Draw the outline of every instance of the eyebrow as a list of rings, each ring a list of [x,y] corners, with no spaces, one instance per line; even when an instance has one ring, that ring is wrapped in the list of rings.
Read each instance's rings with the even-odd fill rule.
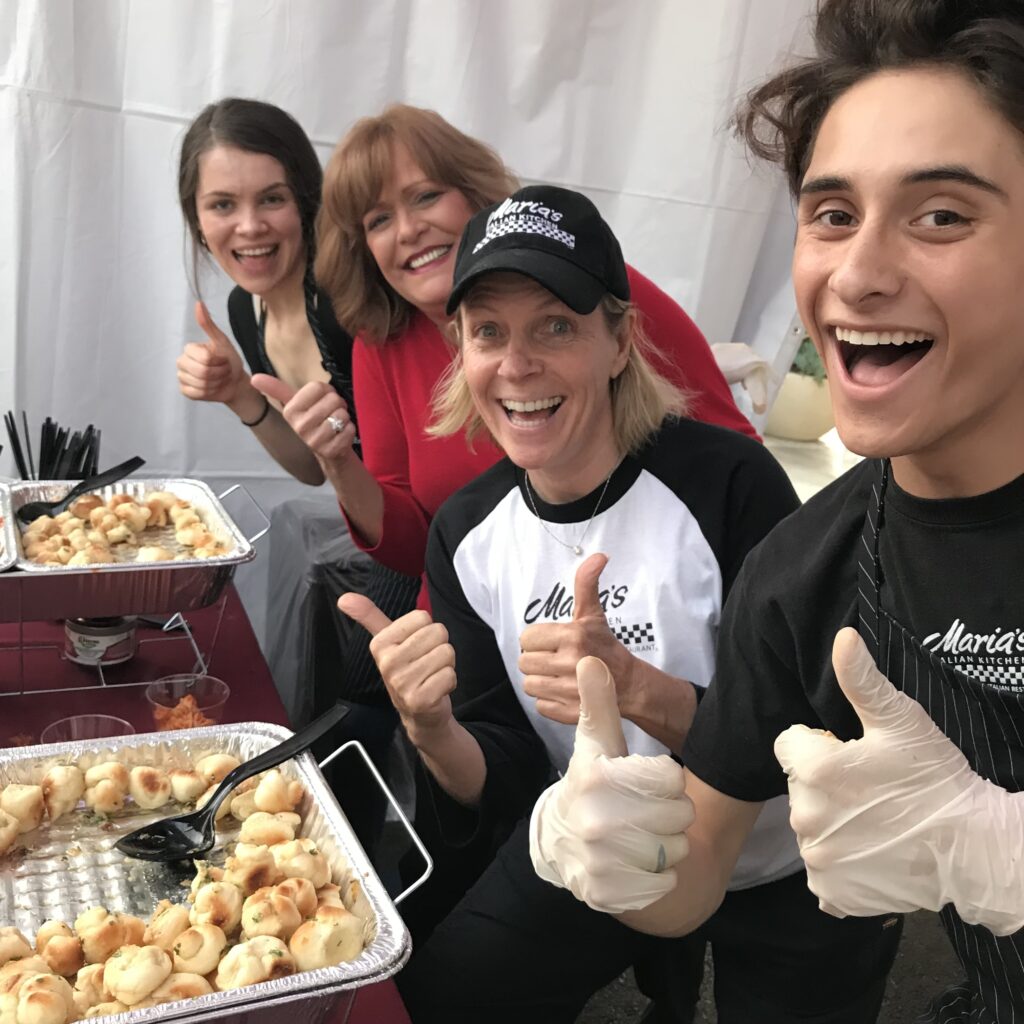
[[[931,182],[954,182],[984,191],[1004,199],[1009,199],[1006,191],[993,182],[978,175],[963,165],[938,165],[907,173],[900,181],[901,186],[905,186]],[[800,197],[826,192],[853,191],[853,185],[849,178],[838,176],[822,176],[804,181],[800,189]]]
[[[211,190],[202,194],[200,198],[215,197],[227,197],[232,198],[237,194],[229,191],[219,190]],[[276,182],[263,188],[257,194],[261,195],[279,189],[289,187],[287,182],[286,181]]]

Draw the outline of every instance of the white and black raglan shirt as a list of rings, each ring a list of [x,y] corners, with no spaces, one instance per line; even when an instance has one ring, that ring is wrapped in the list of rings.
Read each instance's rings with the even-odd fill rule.
[[[457,719],[480,741],[488,767],[482,805],[517,817],[527,813],[554,770],[564,771],[572,751],[576,727],[551,721],[536,712],[534,699],[524,694],[518,665],[520,633],[532,623],[572,621],[574,576],[583,558],[600,551],[610,558],[600,580],[601,599],[612,631],[632,654],[703,689],[712,681],[722,605],[748,551],[799,503],[783,470],[760,444],[735,432],[688,420],[670,420],[639,455],[627,457],[612,475],[596,514],[590,519],[604,484],[577,501],[550,506],[531,490],[536,516],[524,491],[524,472],[506,458],[448,499],[433,521],[425,560],[434,618],[446,626],[456,654],[457,689],[453,697]],[[785,800],[765,811],[735,873],[732,888],[755,884],[798,871],[800,864]],[[626,739],[632,753],[659,754],[667,749],[632,723],[625,722]],[[567,546],[577,543],[586,529],[583,554],[577,557]]]
[[[772,751],[775,737],[794,722],[828,730],[844,741],[862,736],[859,720],[840,690],[831,663],[832,642],[839,628],[857,625],[858,556],[864,519],[879,465],[866,460],[813,497],[750,555],[730,595],[723,618],[715,682],[700,707],[683,749],[687,766],[716,790],[746,801],[764,800],[786,791],[786,779]],[[995,491],[974,497],[944,500],[916,498],[889,481],[879,553],[883,575],[880,604],[929,651],[964,673],[993,687],[991,699],[1024,692],[1024,588],[1019,571],[1024,551],[1024,475]],[[997,737],[989,739],[995,764],[1006,754]],[[1015,736],[1008,709],[1006,733]]]

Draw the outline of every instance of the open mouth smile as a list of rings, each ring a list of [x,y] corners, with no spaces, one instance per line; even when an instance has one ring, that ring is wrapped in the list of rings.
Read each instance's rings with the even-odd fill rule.
[[[855,384],[867,387],[879,387],[895,382],[920,362],[932,348],[935,339],[926,332],[913,329],[874,330],[867,331],[835,326],[830,330],[837,343],[838,352],[849,379]]]
[[[454,246],[449,244],[436,246],[413,255],[403,265],[403,269],[416,271],[425,268],[447,256]]]
[[[279,247],[277,244],[254,247],[249,247],[242,249],[233,249],[233,255],[241,262],[263,260],[275,254]]]
[[[507,417],[514,426],[521,427],[533,427],[543,425],[555,414],[564,400],[564,396],[554,396],[546,398],[524,401],[508,399],[500,399],[499,403],[505,411]]]

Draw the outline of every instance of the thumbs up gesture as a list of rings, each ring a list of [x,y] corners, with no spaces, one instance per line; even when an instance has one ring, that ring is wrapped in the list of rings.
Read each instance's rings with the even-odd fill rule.
[[[196,322],[205,335],[207,341],[188,343],[176,363],[180,390],[189,399],[201,401],[220,402],[231,405],[242,397],[248,383],[248,377],[240,356],[232,343],[213,321],[204,303],[197,301],[195,309]]]
[[[676,885],[675,865],[687,855],[689,847],[685,831],[693,821],[693,806],[686,794],[683,769],[667,755],[650,757],[628,754],[619,713],[615,685],[603,661],[589,656],[578,663],[577,676],[580,710],[573,755],[564,777],[542,794],[534,809],[530,825],[530,851],[535,870],[542,879],[567,889],[593,909],[615,914],[644,908],[670,892]]]
[[[599,589],[599,579],[609,560],[605,554],[594,554],[583,561],[575,573],[572,621],[564,623],[539,623],[527,627],[520,636],[521,653],[518,666],[523,675],[523,691],[536,699],[538,712],[555,721],[571,724],[578,722],[580,708],[576,669],[580,659],[589,656],[600,658],[609,668],[620,696],[629,692],[633,684],[636,660],[617,639],[608,624]]]
[[[788,777],[793,827],[807,868],[809,888],[818,896],[822,909],[836,916],[864,916],[921,909],[937,910],[951,902],[965,922],[985,925],[997,934],[1010,934],[1024,926],[1024,886],[1020,881],[1024,819],[1021,794],[1011,794],[976,775],[959,749],[938,729],[921,706],[895,688],[878,669],[856,630],[845,628],[836,637],[832,659],[840,687],[863,724],[863,739],[844,742],[825,732],[796,724],[779,735],[774,752]]]
[[[330,461],[343,461],[351,455],[356,432],[347,404],[330,383],[322,381],[310,381],[297,390],[281,379],[267,374],[257,374],[252,377],[252,384],[255,389],[278,404],[287,423],[305,444],[320,458]]]
[[[434,622],[426,611],[415,610],[392,622],[368,597],[348,592],[337,601],[339,609],[364,627],[372,636],[370,649],[392,701],[413,744],[419,747],[428,734],[435,734],[447,726],[453,716],[450,695],[456,687],[455,654],[444,625]]]

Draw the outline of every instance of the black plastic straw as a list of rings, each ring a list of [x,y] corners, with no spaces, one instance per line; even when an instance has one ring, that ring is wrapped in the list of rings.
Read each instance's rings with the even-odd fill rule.
[[[38,479],[34,462],[26,411],[22,409],[22,420],[25,442],[25,447],[31,479]]]

